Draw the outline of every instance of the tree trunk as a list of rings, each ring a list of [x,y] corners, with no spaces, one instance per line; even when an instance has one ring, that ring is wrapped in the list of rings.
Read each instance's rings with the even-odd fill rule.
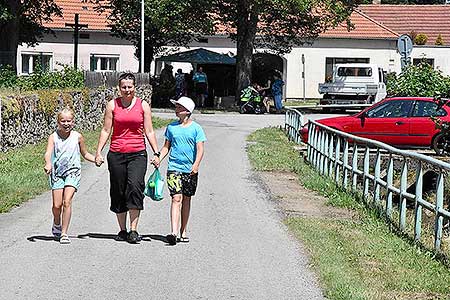
[[[237,24],[237,48],[236,71],[236,97],[239,98],[242,89],[250,85],[252,74],[252,57],[257,26],[258,17],[256,13],[251,11],[251,8],[247,1],[243,0],[238,3],[238,14],[239,16]]]
[[[6,1],[6,5],[9,9],[9,11],[13,16],[5,25],[0,27],[0,65],[11,65],[16,71],[17,67],[17,49],[18,45],[20,28],[19,27],[19,11],[20,1],[14,0]]]

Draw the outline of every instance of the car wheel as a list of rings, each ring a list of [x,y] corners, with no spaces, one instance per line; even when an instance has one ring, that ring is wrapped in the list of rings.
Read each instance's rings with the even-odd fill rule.
[[[435,151],[437,155],[441,155],[441,156],[450,154],[450,135],[449,135],[445,133],[438,133],[433,140],[432,145],[433,150]]]

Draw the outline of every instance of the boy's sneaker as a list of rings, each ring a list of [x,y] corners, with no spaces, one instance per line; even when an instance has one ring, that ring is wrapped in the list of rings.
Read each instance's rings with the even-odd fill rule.
[[[139,243],[140,239],[138,232],[134,230],[131,230],[128,235],[128,237],[127,241],[130,243],[135,244]]]
[[[117,235],[115,239],[117,241],[127,241],[128,236],[128,232],[125,230],[121,230]]]
[[[61,224],[59,225],[53,224],[52,229],[52,233],[54,237],[60,237],[62,232],[62,228]]]

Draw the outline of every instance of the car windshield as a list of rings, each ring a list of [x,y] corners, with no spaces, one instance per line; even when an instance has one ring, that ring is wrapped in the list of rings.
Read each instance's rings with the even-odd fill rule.
[[[372,76],[372,69],[368,67],[339,67],[338,70],[338,76],[344,76],[363,77],[368,77]]]

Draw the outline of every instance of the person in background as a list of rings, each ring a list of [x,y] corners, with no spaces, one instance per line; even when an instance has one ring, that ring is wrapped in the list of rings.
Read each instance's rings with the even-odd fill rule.
[[[185,96],[186,92],[186,84],[185,75],[182,71],[182,69],[178,69],[176,75],[175,74],[176,93],[176,99],[178,99],[182,96]]]
[[[205,103],[205,97],[207,93],[208,89],[208,82],[207,75],[203,72],[203,68],[199,67],[197,72],[194,73],[193,78],[193,79],[195,90],[197,101],[197,105],[201,107],[204,107]]]
[[[284,82],[281,78],[281,76],[279,73],[275,72],[273,78],[274,76],[274,80],[271,87],[272,95],[273,96],[277,113],[281,113],[283,107],[282,103],[283,95],[283,90]]]

